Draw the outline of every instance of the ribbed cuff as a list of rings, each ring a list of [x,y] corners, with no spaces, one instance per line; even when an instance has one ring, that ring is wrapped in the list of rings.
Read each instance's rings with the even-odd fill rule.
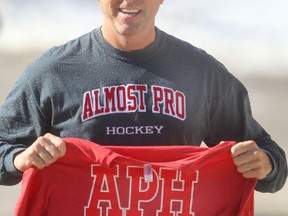
[[[14,159],[16,155],[25,150],[25,148],[15,148],[7,155],[4,161],[4,166],[5,164],[6,171],[8,174],[10,176],[14,178],[19,178],[21,182],[21,180],[23,173],[19,171],[19,170],[15,168],[14,163]]]
[[[272,171],[262,180],[269,181],[276,177],[277,173],[277,169],[276,162],[275,160],[267,150],[263,149],[262,149],[268,156],[270,158],[272,165]]]

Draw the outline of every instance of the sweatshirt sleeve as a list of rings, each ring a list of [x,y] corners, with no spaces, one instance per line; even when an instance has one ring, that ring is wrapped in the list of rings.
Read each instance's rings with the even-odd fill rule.
[[[281,189],[284,185],[286,181],[287,177],[287,160],[285,154],[285,152],[271,139],[269,135],[268,136],[264,136],[257,139],[256,142],[259,146],[259,147],[265,151],[270,158],[273,166],[273,170],[272,171],[265,179],[258,181],[257,185],[256,186],[256,190],[262,192],[275,192]]]
[[[250,140],[254,140],[260,148],[266,152],[270,158],[273,165],[273,171],[264,180],[259,180],[256,186],[256,190],[262,192],[275,192],[281,189],[284,185],[287,178],[287,162],[285,153],[281,147],[276,142],[272,140],[270,136],[254,118],[252,114],[248,93],[245,87],[236,78],[232,79],[227,87],[223,97],[218,99],[219,103],[213,102],[217,104],[212,110],[209,134],[205,141],[208,146],[227,140],[232,140],[237,142]]]
[[[29,146],[41,135],[42,135],[47,128],[45,117],[39,108],[38,102],[35,95],[35,91],[29,81],[29,73],[24,73],[20,79],[16,83],[6,100],[0,109],[0,185],[13,185],[19,183],[22,177],[22,173],[15,169],[13,162],[15,155]]]

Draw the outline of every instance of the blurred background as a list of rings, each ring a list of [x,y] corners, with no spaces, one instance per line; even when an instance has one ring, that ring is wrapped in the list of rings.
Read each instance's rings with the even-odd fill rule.
[[[288,0],[277,0],[273,1],[263,0],[245,0],[239,1],[219,0],[215,1],[207,0],[196,1],[186,0],[166,0],[160,9],[157,19],[157,26],[161,29],[192,44],[205,50],[224,64],[236,77],[242,81],[249,91],[253,113],[255,117],[270,134],[288,154],[287,131],[288,113],[288,15],[287,11],[288,5]],[[0,0],[0,105],[4,100],[8,93],[27,65],[52,46],[60,45],[100,26],[102,21],[102,15],[96,0],[63,0],[59,1],[53,0],[46,1],[32,0],[27,1],[19,0]],[[288,216],[288,183],[282,190],[275,194],[269,194],[255,193],[255,216]],[[20,185],[10,187],[0,186],[0,216],[11,216],[20,191]]]

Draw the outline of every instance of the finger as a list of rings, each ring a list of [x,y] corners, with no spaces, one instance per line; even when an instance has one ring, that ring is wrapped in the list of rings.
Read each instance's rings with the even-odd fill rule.
[[[61,157],[61,151],[52,143],[50,143],[50,140],[49,142],[44,144],[44,146],[43,146],[46,152],[50,154],[49,155],[54,159],[57,159]]]
[[[48,133],[44,135],[44,138],[48,139],[52,145],[53,144],[57,149],[58,151],[59,149],[60,155],[59,157],[61,157],[65,155],[66,151],[66,145],[64,141],[59,137],[51,134],[49,133]],[[55,150],[54,148],[53,151]]]
[[[49,165],[37,154],[34,154],[30,159],[31,162],[30,163],[38,169],[42,169],[46,167],[47,166]]]
[[[246,163],[238,166],[237,167],[238,172],[242,173],[242,174],[251,170],[251,168],[250,164]]]
[[[237,168],[238,172],[243,173],[253,170],[261,169],[261,161],[259,160],[250,160],[250,161],[246,163],[242,163],[241,165],[237,165]]]
[[[242,176],[245,178],[249,179],[250,178],[254,178],[258,179],[257,175],[258,177],[257,173],[259,173],[255,170],[249,170],[249,171],[242,173]]]
[[[233,146],[232,146],[231,150],[231,154],[233,158],[245,153],[246,152],[253,150],[257,150],[258,148],[257,144],[253,141],[246,141],[244,142],[240,142],[238,143]]]
[[[55,157],[54,159],[49,152],[44,149],[45,150],[42,150],[38,152],[37,153],[37,154],[44,163],[46,166],[50,164],[55,161]]]
[[[44,166],[47,166],[54,162],[57,158],[60,153],[56,153],[58,152],[55,150],[54,151],[50,149],[56,149],[56,147],[55,147],[45,139],[40,137],[37,141],[31,148],[31,150],[30,157],[33,162],[33,165],[37,167],[42,167],[43,165],[41,164],[44,164]],[[54,152],[54,157],[53,154],[53,153],[50,152]],[[38,160],[40,159],[41,161]]]
[[[46,166],[44,161],[42,160],[40,155],[37,153],[42,151],[40,149],[43,147],[39,146],[39,147],[35,144],[34,144],[28,148],[23,152],[20,155],[19,153],[19,158],[21,155],[22,159],[22,164],[24,164],[24,169],[23,171],[27,169],[32,166],[34,166],[39,169],[41,169],[45,167]]]
[[[238,166],[239,166],[250,163],[253,161],[257,160],[258,156],[259,155],[257,150],[253,151],[248,151],[241,154],[237,156],[234,156],[233,160],[235,165]]]
[[[43,142],[42,145],[45,149],[51,156],[53,159],[57,159],[63,156],[63,152],[61,151],[61,147],[59,147],[63,144],[61,144],[62,140],[59,138],[51,136],[51,137],[44,136],[42,142]]]
[[[266,176],[266,174],[263,169],[254,169],[250,170],[246,172],[242,173],[242,176],[245,178],[254,178],[258,180],[264,179]]]
[[[57,157],[59,157],[60,153],[58,149],[56,147],[50,140],[44,137],[39,137],[33,146],[34,149],[33,150],[40,156],[44,155],[43,156],[43,158],[47,158],[47,160]]]

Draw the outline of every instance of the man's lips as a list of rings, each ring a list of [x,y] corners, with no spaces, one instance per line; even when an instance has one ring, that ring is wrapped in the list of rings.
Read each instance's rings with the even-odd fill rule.
[[[119,11],[125,14],[131,15],[135,15],[139,13],[140,13],[141,10],[137,9],[129,9],[122,8],[118,9],[121,10]]]

